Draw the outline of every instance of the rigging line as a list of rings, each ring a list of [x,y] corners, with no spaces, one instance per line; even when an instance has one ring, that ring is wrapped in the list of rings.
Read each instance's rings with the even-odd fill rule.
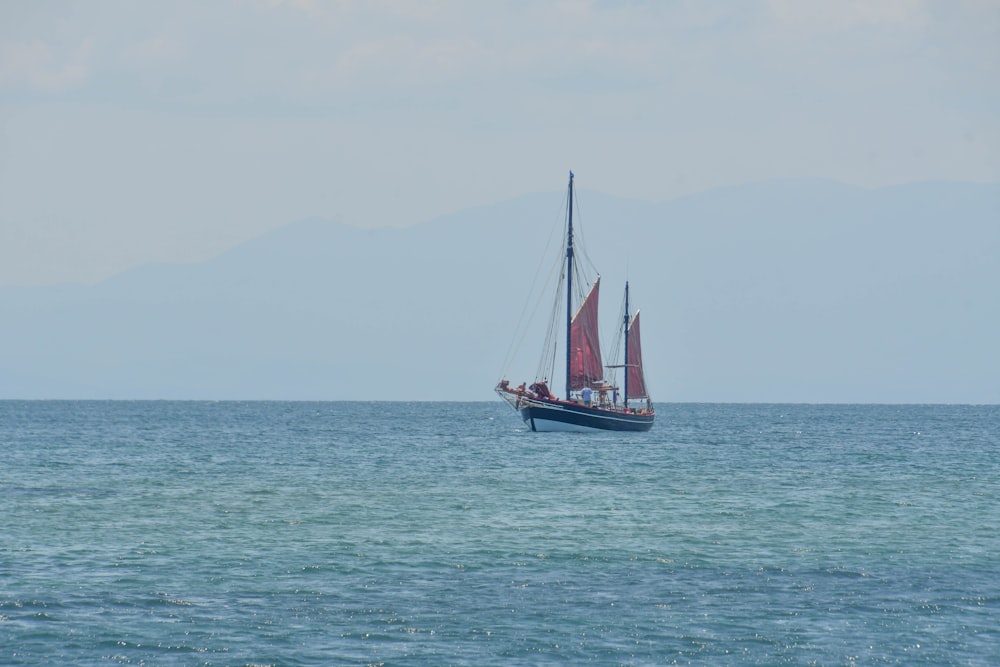
[[[556,260],[555,269],[559,277],[554,294],[553,304],[547,329],[543,349],[536,372],[535,381],[542,379],[548,381],[554,381],[556,364],[560,349],[561,318],[566,306],[563,299],[563,291],[564,283],[567,278],[577,274],[568,274],[566,270],[566,253],[560,253]],[[569,213],[569,203],[564,197],[560,206],[560,223],[559,228],[564,231],[560,237],[565,247],[567,240]],[[569,270],[575,270],[575,261],[573,261]]]
[[[624,319],[625,311],[625,301],[623,297],[616,320],[616,331],[610,353],[605,360],[613,360],[616,362],[620,357],[624,340],[624,331],[621,325]],[[617,363],[605,367],[610,370],[612,384],[617,386],[617,374],[618,366]]]
[[[573,194],[574,200],[574,210],[575,214],[574,218],[574,222],[575,235],[579,236],[580,240],[580,251],[583,257],[584,262],[581,268],[593,274],[597,273],[596,267],[589,255],[587,251],[587,241],[584,226],[582,223],[582,210],[578,199],[577,192],[574,188]]]
[[[574,273],[575,293],[576,301],[581,303],[589,292],[595,280],[590,280],[575,263],[573,269]],[[574,313],[578,310],[579,306],[574,309]],[[596,278],[600,277],[599,273]]]
[[[565,279],[565,267],[561,257],[557,257],[552,266],[552,275],[557,276],[555,288],[551,293],[553,297],[553,304],[550,311],[541,353],[536,371],[536,380],[545,374],[546,361],[551,357],[551,366],[554,370],[555,353],[558,347],[557,342],[556,330],[563,304],[562,297],[562,290]]]
[[[514,334],[509,345],[503,361],[501,377],[505,377],[515,356],[519,350],[528,331],[528,322],[533,321],[542,302],[552,278],[551,268],[542,289],[535,291],[546,263],[545,258],[550,256],[550,251],[556,231],[560,225],[549,225],[550,229],[543,253],[539,255],[539,260],[533,276],[531,288],[528,293],[529,297],[524,300],[522,309],[514,329]],[[532,304],[535,304],[531,314],[526,320],[525,316]]]
[[[561,292],[565,277],[565,273],[560,269],[556,287],[553,307],[551,310],[542,352],[536,372],[535,380],[543,379],[547,381],[554,377],[556,359],[557,357],[558,345],[556,332],[560,329],[559,324],[563,305]],[[548,373],[545,372],[548,366]]]
[[[579,223],[578,216],[574,214],[574,236],[576,240],[574,244],[574,253],[572,267],[574,283],[574,315],[600,275],[589,256],[583,225]],[[574,190],[574,199],[577,194]],[[573,205],[578,208],[578,203]]]
[[[553,275],[557,275],[555,293],[555,307],[550,313],[545,336],[543,343],[542,352],[536,372],[536,381],[544,372],[546,359],[551,355],[554,363],[556,345],[555,334],[555,325],[557,321],[558,310],[561,303],[561,298],[560,294],[564,279],[560,264],[554,265]],[[540,307],[542,300],[539,298],[538,307]],[[551,275],[550,280],[546,282],[546,286],[551,283]]]
[[[537,294],[537,298],[533,297],[525,300],[515,331],[515,335],[509,347],[504,360],[503,375],[505,376],[513,359],[521,348],[525,339],[529,332],[528,323],[534,321],[544,301],[544,296],[548,291],[552,281],[553,273],[550,269],[545,279],[540,290],[536,291],[533,286],[531,294]],[[536,285],[542,272],[540,264],[534,280]],[[531,308],[530,315],[525,316]]]

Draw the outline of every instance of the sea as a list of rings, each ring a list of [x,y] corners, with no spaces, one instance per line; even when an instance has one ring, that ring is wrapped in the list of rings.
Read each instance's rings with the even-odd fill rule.
[[[1,401],[0,414],[0,665],[1000,665],[1000,406],[942,405],[658,404],[656,426],[648,433],[530,433],[505,403]]]

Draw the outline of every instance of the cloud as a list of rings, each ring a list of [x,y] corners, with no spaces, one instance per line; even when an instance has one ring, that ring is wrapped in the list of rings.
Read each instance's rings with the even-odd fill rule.
[[[811,32],[823,32],[848,29],[869,25],[923,25],[928,19],[927,3],[923,0],[881,0],[874,2],[867,0],[839,0],[835,2],[828,2],[817,0],[768,0],[767,4],[771,14],[779,21],[798,30],[807,30]]]
[[[893,68],[900,48],[914,52],[941,27],[928,19],[939,5],[929,0],[814,2],[807,0],[768,0],[735,4],[727,2],[629,2],[475,3],[441,0],[416,3],[402,0],[248,0],[230,5],[177,2],[166,5],[73,4],[72,20],[46,21],[36,17],[29,30],[0,27],[6,50],[0,63],[0,86],[21,88],[49,95],[89,86],[120,105],[185,104],[193,110],[217,105],[253,114],[261,101],[278,100],[285,109],[312,108],[325,111],[346,105],[431,101],[434,96],[474,94],[507,99],[521,95],[631,94],[652,89],[677,97],[728,90],[738,93],[751,78],[764,91],[787,75],[807,89],[831,79],[845,80],[856,75],[857,64],[876,59],[880,68]],[[968,14],[996,26],[996,17],[981,0],[957,5],[952,23]],[[963,48],[969,50],[987,39],[984,33]],[[932,67],[950,67],[939,57]],[[949,50],[942,58],[958,58]]]
[[[125,50],[125,56],[138,66],[153,66],[177,61],[183,54],[185,50],[182,40],[174,36],[166,35],[158,35],[141,41],[131,46]]]
[[[80,87],[90,78],[90,57],[93,43],[88,39],[84,40],[71,50],[60,52],[45,42],[37,40],[19,41],[0,40],[0,89],[8,90],[22,88],[45,94],[55,94],[67,92]]]
[[[286,7],[301,11],[312,12],[318,11],[319,3],[315,0],[265,0],[266,6],[273,8],[282,8]]]
[[[334,214],[367,224],[427,218],[442,212],[544,187],[571,166],[607,192],[653,200],[747,180],[798,177],[832,178],[869,186],[932,178],[995,180],[1000,174],[1000,96],[994,83],[1000,70],[1000,3],[996,0],[905,0],[822,2],[806,0],[649,0],[467,2],[456,0],[316,0],[150,3],[62,1],[0,4],[0,156],[0,202],[26,215],[36,208],[28,186],[44,182],[60,188],[136,178],[153,193],[166,182],[205,216],[243,225],[292,214]],[[243,174],[232,191],[218,190],[219,174]],[[157,149],[137,156],[129,151],[158,140]],[[487,162],[494,179],[468,166]],[[79,167],[53,176],[52,163]],[[394,182],[395,196],[384,197],[384,183]],[[73,219],[84,206],[63,213]]]

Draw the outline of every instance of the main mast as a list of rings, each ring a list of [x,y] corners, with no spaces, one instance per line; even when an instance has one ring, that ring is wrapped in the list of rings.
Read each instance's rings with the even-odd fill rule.
[[[623,395],[624,405],[627,410],[628,407],[628,372],[629,366],[628,345],[629,309],[629,286],[626,280],[625,289],[624,321],[623,325],[624,347],[624,368]]]
[[[566,328],[566,400],[569,401],[571,397],[571,362],[572,356],[571,339],[572,319],[573,315],[572,304],[573,256],[573,232],[572,223],[573,201],[573,174],[571,170],[569,174],[568,197],[567,242],[566,256],[567,284],[567,295],[566,299],[567,305]]]

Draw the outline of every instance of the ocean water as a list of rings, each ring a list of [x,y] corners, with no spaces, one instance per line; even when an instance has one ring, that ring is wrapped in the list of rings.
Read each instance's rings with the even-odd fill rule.
[[[671,665],[1000,665],[1000,406],[658,405],[658,425],[649,434],[530,434],[503,403],[39,402],[0,401],[0,665],[77,665]]]

